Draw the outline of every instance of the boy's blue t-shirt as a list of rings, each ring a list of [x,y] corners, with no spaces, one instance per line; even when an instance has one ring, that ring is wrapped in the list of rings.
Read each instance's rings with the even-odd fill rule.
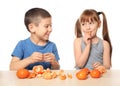
[[[19,41],[14,50],[12,54],[12,56],[15,56],[21,59],[21,60],[26,58],[32,55],[33,52],[48,53],[53,53],[55,56],[57,61],[60,59],[59,56],[57,48],[55,44],[56,43],[50,42],[52,41],[48,41],[46,45],[42,46],[36,45],[29,39],[31,38],[27,38],[27,39]],[[26,69],[32,70],[33,66],[37,65],[41,65],[45,68],[43,69],[50,68],[51,68],[51,66],[50,62],[38,62],[31,64],[26,67]]]

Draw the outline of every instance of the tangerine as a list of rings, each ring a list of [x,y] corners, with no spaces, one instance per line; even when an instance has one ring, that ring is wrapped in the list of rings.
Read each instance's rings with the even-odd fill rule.
[[[76,73],[76,77],[80,80],[84,80],[87,79],[87,75],[89,75],[84,71],[80,71]]]
[[[95,69],[93,70],[91,70],[90,75],[92,78],[100,78],[101,76],[101,74],[99,70]]]
[[[30,73],[27,69],[21,69],[17,70],[16,74],[18,78],[22,79],[27,78],[28,78],[28,77]]]
[[[88,68],[84,68],[79,71],[83,71],[87,73],[85,74],[89,74],[90,72],[90,70]]]

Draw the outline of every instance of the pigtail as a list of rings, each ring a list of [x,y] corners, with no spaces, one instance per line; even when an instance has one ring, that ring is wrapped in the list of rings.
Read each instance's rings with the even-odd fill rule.
[[[106,17],[104,13],[102,11],[101,13],[103,16],[103,29],[102,33],[103,39],[107,41],[110,45],[110,53],[111,55],[109,56],[112,56],[112,48],[111,41],[109,35],[107,23]]]
[[[82,35],[80,25],[79,19],[77,19],[75,26],[75,34],[77,38],[82,37]]]

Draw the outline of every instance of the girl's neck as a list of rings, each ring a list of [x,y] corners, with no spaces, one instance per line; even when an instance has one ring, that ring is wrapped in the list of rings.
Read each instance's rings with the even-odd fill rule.
[[[31,34],[30,39],[34,44],[41,46],[44,46],[47,42],[47,41],[40,39],[39,40],[36,36],[32,36]]]
[[[98,43],[99,40],[97,36],[95,36],[92,40],[92,44],[94,44]]]

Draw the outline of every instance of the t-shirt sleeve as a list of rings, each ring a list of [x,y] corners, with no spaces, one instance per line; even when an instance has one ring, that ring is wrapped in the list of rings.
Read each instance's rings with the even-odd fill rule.
[[[23,55],[23,51],[22,47],[23,49],[22,45],[22,41],[19,41],[15,48],[14,49],[11,55],[12,56],[18,57],[18,58],[22,59]]]
[[[53,52],[55,56],[57,61],[60,60],[60,59],[57,48],[55,44],[54,45]]]

